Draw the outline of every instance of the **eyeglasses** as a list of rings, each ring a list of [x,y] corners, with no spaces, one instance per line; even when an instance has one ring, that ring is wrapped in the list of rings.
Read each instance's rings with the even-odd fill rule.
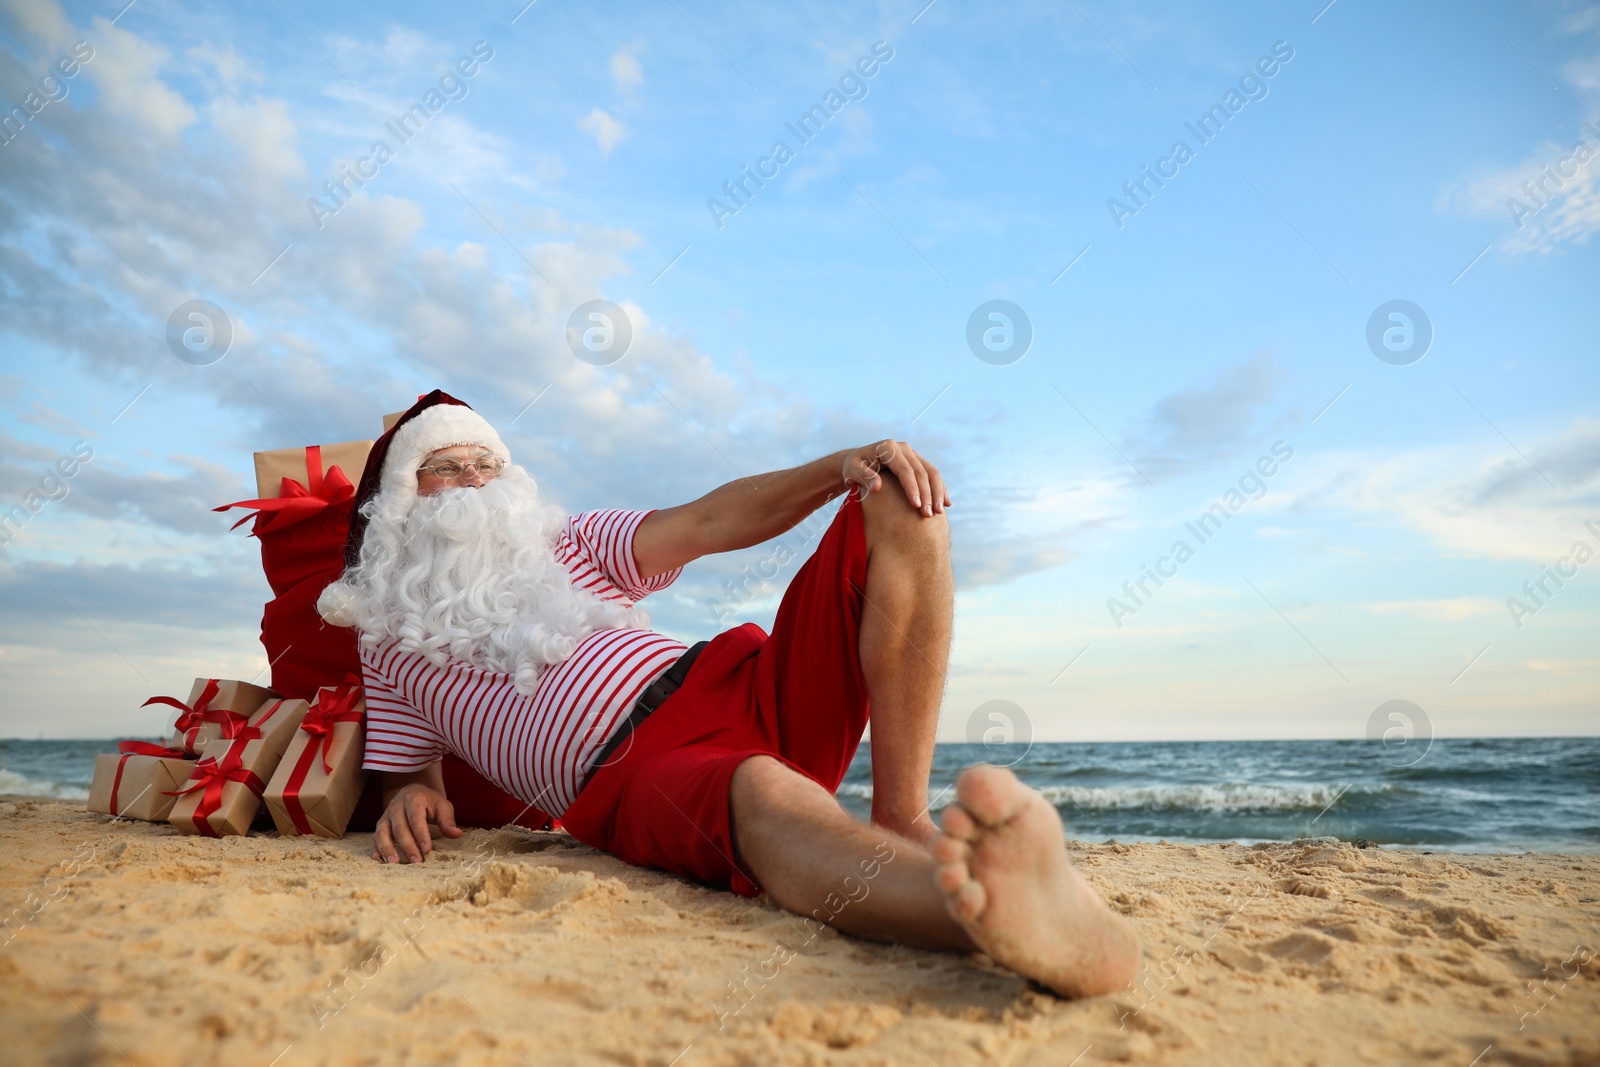
[[[418,473],[431,473],[442,480],[457,481],[475,471],[486,477],[494,477],[504,469],[505,463],[497,457],[487,456],[472,460],[463,461],[455,460],[447,460],[418,468]]]

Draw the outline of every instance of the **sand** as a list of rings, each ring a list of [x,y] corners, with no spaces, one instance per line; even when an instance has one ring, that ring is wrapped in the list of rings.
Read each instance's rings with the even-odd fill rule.
[[[369,839],[183,838],[168,826],[107,819],[59,802],[10,798],[0,805],[0,1061],[19,1064],[257,1065],[352,1064],[1022,1064],[1402,1064],[1600,1064],[1600,857],[1423,854],[1316,841],[1266,846],[1072,843],[1072,856],[1100,892],[1143,931],[1147,969],[1138,991],[1083,1001],[1061,1001],[986,960],[873,944],[826,932],[812,938],[780,909],[628,866],[557,833],[477,830],[446,844],[423,866],[382,867],[368,858]]]

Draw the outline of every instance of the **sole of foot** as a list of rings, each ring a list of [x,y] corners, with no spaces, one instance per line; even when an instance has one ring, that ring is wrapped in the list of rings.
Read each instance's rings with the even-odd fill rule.
[[[1063,829],[1057,812],[1037,791],[1027,788],[1006,768],[981,765],[964,770],[957,781],[958,802],[945,809],[942,819],[943,832],[932,845],[939,866],[936,877],[951,915],[985,953],[1004,965],[1068,997],[1091,996],[1124,990],[1135,979],[1141,955],[1137,934],[1129,921],[1113,913],[1072,865],[1066,853]]]

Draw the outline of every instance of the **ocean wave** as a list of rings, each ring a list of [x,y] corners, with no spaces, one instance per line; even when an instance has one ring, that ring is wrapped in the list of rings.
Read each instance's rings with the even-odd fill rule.
[[[29,778],[10,770],[0,768],[0,794],[9,794],[36,797],[44,797],[69,800],[87,800],[89,793],[85,789],[48,780],[38,780]]]
[[[1133,787],[1096,787],[1053,785],[1040,788],[1041,794],[1055,806],[1092,810],[1130,810],[1195,811],[1217,813],[1322,810],[1343,799],[1395,791],[1391,785],[1350,787],[1338,784],[1311,783],[1286,785],[1251,783],[1226,783],[1218,785],[1198,784]],[[839,796],[869,801],[874,793],[870,784],[846,783],[838,791]],[[930,806],[936,810],[954,800],[954,790],[948,787],[929,792]]]
[[[1370,788],[1346,790],[1342,785],[1313,783],[1290,785],[1225,783],[1220,785],[1200,784],[1119,788],[1048,786],[1040,791],[1056,806],[1069,804],[1080,808],[1098,810],[1135,809],[1158,810],[1186,810],[1223,813],[1257,811],[1321,810],[1331,805],[1344,794],[1373,792]]]

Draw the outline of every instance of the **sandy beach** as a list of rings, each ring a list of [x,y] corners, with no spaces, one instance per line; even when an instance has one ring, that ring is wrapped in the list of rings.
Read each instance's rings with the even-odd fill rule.
[[[170,827],[89,815],[72,804],[12,797],[0,800],[0,1035],[8,1064],[429,1064],[1052,1064],[1558,1064],[1600,1064],[1600,859],[1592,856],[1415,854],[1313,840],[1268,846],[1072,843],[1073,859],[1114,907],[1140,925],[1147,968],[1138,990],[1082,1002],[1061,1001],[988,961],[872,944],[808,928],[764,900],[747,901],[623,864],[557,833],[470,831],[419,866],[381,867],[368,858],[369,839],[184,838]]]

